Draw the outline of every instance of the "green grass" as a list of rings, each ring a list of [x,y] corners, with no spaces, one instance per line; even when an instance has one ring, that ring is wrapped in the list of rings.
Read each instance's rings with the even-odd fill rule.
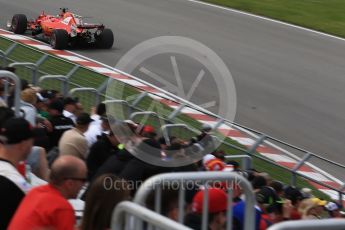
[[[99,88],[105,82],[109,85],[107,77],[82,67],[80,67],[70,78],[69,89],[83,87]],[[74,65],[71,63],[65,62],[57,58],[50,56],[39,68],[40,73],[39,77],[46,74],[65,75],[73,69]],[[282,168],[257,158],[253,154],[254,166],[258,171],[268,172],[275,179],[288,184],[290,181],[290,175],[287,169]],[[107,94],[116,99],[126,100],[130,105],[134,99],[133,95],[141,94],[136,88],[117,81],[113,81],[108,89]],[[147,96],[136,106],[145,111],[154,111],[161,117],[166,119],[173,110],[173,109]],[[13,51],[10,56],[12,61],[30,62],[39,60],[44,55],[37,51],[18,45]],[[222,144],[219,149],[223,150],[228,154],[245,154],[245,146],[241,145],[237,142],[226,137],[223,141],[237,147],[229,147],[229,145]],[[96,105],[95,100],[95,93],[84,92],[75,94],[83,105],[85,111],[89,111],[91,107]],[[184,114],[180,114],[175,119],[175,123],[180,123],[185,124],[197,130],[201,129],[201,123]],[[149,116],[145,117],[140,115],[134,121],[144,124],[151,124],[158,130],[161,124],[165,124],[166,120],[160,120],[153,116]],[[178,128],[171,130],[171,135],[188,140],[196,134],[186,129]],[[61,82],[57,80],[48,80],[41,83],[40,86],[46,89],[50,89],[61,90]],[[118,114],[123,111],[133,112],[134,109],[122,104],[118,104],[110,107],[111,114]],[[16,72],[18,76],[31,82],[31,70],[24,67],[18,67]],[[12,44],[6,39],[0,38],[0,50],[5,50]],[[306,180],[298,177],[297,184],[301,187],[308,187],[313,189]],[[315,189],[313,193],[319,197],[327,199],[327,196]],[[123,116],[115,117],[123,120],[129,118],[129,113],[124,113]],[[223,139],[223,135],[217,134],[219,138]],[[105,97],[100,97],[102,102]],[[238,149],[241,147],[244,151]]]
[[[286,22],[317,30],[342,37],[345,37],[345,16],[344,12],[345,8],[345,0],[203,0],[203,1],[232,8],[237,9],[255,14],[264,16]]]

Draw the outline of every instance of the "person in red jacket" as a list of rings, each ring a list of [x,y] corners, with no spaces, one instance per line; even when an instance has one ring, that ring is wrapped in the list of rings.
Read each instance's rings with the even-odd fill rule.
[[[67,230],[73,230],[75,227],[75,218],[74,211],[71,205],[67,200],[76,198],[80,189],[86,181],[87,171],[84,161],[74,156],[61,156],[52,164],[49,184],[43,186],[39,186],[31,190],[22,201],[10,223],[8,230],[28,229],[26,230],[42,229]]]

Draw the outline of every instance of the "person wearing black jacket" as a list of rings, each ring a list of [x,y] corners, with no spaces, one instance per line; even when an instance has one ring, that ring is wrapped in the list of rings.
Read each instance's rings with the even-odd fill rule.
[[[118,144],[119,145],[120,144],[115,135],[111,132],[109,134],[103,133],[102,135],[98,136],[98,140],[91,146],[89,154],[86,160],[87,165],[88,169],[88,179],[91,180],[94,176],[99,168],[106,162],[109,157],[114,156],[119,152]]]
[[[24,197],[26,192],[32,187],[19,172],[16,168],[20,161],[25,160],[29,154],[33,143],[33,134],[29,122],[22,118],[11,118],[3,122],[0,133],[0,210],[0,230],[6,229],[10,221],[21,201]]]
[[[57,146],[61,137],[64,132],[74,127],[74,123],[71,119],[66,117],[62,114],[64,108],[63,103],[60,99],[56,99],[50,103],[48,107],[48,111],[50,116],[49,120],[51,124],[53,129],[51,133],[50,131],[48,134],[50,141],[50,149]]]

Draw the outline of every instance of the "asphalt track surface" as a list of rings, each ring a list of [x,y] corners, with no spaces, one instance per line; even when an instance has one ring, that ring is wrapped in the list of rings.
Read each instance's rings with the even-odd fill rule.
[[[0,18],[3,24],[16,13],[23,13],[33,18],[42,10],[56,14],[60,7],[68,7],[83,16],[92,16],[94,20],[103,22],[115,32],[116,44],[112,50],[76,50],[76,52],[112,66],[129,50],[141,42],[151,38],[168,35],[189,37],[202,43],[217,53],[227,65],[233,76],[237,93],[237,112],[235,121],[316,153],[340,163],[345,164],[344,150],[345,124],[345,41],[273,22],[206,6],[182,0],[77,0],[71,1],[61,0],[57,1],[49,0],[0,0]],[[219,97],[213,81],[206,79],[199,85],[193,101],[200,103]],[[171,63],[165,63],[164,58],[156,58],[147,62],[152,71],[158,73],[169,81],[173,82]],[[184,84],[190,86],[195,79],[195,63],[181,56],[184,66],[183,71]],[[326,170],[339,176],[338,171],[325,165],[320,166]],[[139,77],[158,85],[160,84],[138,72]],[[217,105],[209,110],[216,111]]]

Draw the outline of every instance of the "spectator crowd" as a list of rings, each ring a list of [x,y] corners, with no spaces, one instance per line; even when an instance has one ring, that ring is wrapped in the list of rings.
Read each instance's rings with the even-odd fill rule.
[[[13,86],[5,96],[3,81],[0,81],[0,97],[9,100],[0,100],[0,230],[5,229],[16,230],[20,229],[103,230],[110,229],[110,222],[112,211],[119,202],[132,199],[139,185],[149,177],[161,173],[211,171],[232,171],[246,177],[252,185],[256,200],[256,229],[261,230],[280,222],[288,220],[333,218],[343,218],[342,205],[334,201],[326,201],[313,196],[312,192],[306,188],[301,189],[287,185],[275,180],[267,172],[259,172],[254,169],[242,171],[236,161],[226,161],[224,151],[216,150],[205,155],[200,161],[196,161],[184,166],[165,167],[144,161],[139,157],[135,157],[130,150],[150,151],[148,154],[166,161],[189,156],[191,149],[208,150],[214,148],[210,135],[211,129],[205,125],[200,135],[186,141],[176,137],[169,137],[170,143],[151,126],[136,123],[130,120],[120,121],[107,115],[105,103],[96,105],[90,113],[85,112],[78,98],[64,97],[57,91],[42,89],[30,85],[23,79],[21,83],[20,117],[15,117],[13,110]],[[226,211],[232,209],[233,216],[233,229],[242,229],[245,221],[244,209],[246,201],[240,185],[230,185],[219,183],[207,188],[203,186],[196,186],[185,193],[184,224],[194,229],[201,229],[204,191],[208,188],[208,230],[224,229],[227,221]],[[162,214],[174,220],[178,221],[178,191],[171,188],[164,188],[162,192]],[[77,222],[73,208],[68,200],[78,198],[85,200],[85,206],[82,219]],[[232,203],[228,204],[227,192],[229,188],[233,190]],[[154,197],[147,200],[147,207],[154,208]],[[113,130],[125,130],[120,136]],[[132,134],[128,136],[124,135],[128,130]],[[122,185],[114,188],[114,184]]]

